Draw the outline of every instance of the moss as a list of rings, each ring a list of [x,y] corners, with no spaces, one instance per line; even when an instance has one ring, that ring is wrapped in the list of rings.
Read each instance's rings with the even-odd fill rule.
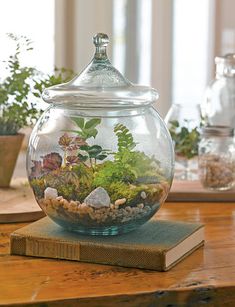
[[[52,187],[57,189],[59,195],[68,200],[78,200],[82,203],[86,196],[94,189],[99,186],[101,186],[106,189],[113,203],[118,199],[123,198],[127,198],[127,205],[135,204],[137,202],[143,202],[143,200],[140,196],[141,191],[145,191],[147,195],[146,202],[153,203],[160,199],[162,192],[161,184],[157,183],[149,184],[142,183],[136,184],[131,184],[124,181],[125,172],[118,167],[116,168],[117,163],[109,161],[110,162],[105,162],[105,166],[100,167],[94,175],[90,169],[85,166],[81,168],[76,167],[72,169],[62,169],[50,173],[40,178],[35,178],[30,181],[32,187],[37,198],[43,198],[46,187]]]
[[[145,204],[149,204],[151,205],[157,203],[162,198],[164,191],[164,190],[161,183],[157,184],[152,184],[148,185],[146,189],[145,188],[146,195],[147,193],[147,198],[145,200]]]
[[[99,167],[99,169],[95,172],[94,177],[93,185],[96,186],[101,186],[105,187],[110,185],[110,182],[120,182],[129,183],[134,181],[135,177],[133,173],[126,168],[123,167],[123,165],[117,162],[110,161],[106,161],[108,162],[103,163],[103,165]]]
[[[103,160],[104,155],[100,155],[102,148],[98,145],[80,147],[82,151],[88,152],[92,147],[93,151],[89,151],[89,155],[90,159],[95,159],[94,163],[83,162],[86,160],[81,160],[81,153],[77,156],[79,161],[56,169],[51,171],[40,178],[32,179],[31,184],[37,197],[42,197],[46,187],[52,187],[57,189],[59,195],[69,200],[78,200],[82,203],[85,198],[91,191],[100,186],[106,189],[110,197],[112,202],[121,198],[127,198],[126,204],[131,205],[139,202],[152,203],[157,202],[160,198],[162,194],[161,182],[165,179],[159,166],[160,162],[153,157],[149,157],[143,152],[137,151],[133,151],[136,145],[128,129],[123,125],[117,125],[114,130],[118,139],[118,152],[112,154],[115,161],[106,161],[101,164],[97,164],[96,160]],[[81,118],[77,123],[81,129],[85,130],[84,122]],[[143,190],[147,196],[144,201],[140,195]],[[97,124],[97,120],[92,120],[90,124]]]
[[[32,188],[36,197],[39,199],[44,197],[44,191],[46,187],[45,182],[43,178],[34,178],[29,181]]]
[[[126,204],[129,205],[136,205],[136,203],[141,202],[152,204],[156,202],[161,198],[163,190],[161,186],[161,184],[154,184],[144,185],[146,184],[138,185],[126,184],[122,182],[114,182],[104,187],[107,191],[113,203],[118,199],[122,198],[126,198],[127,200]],[[144,201],[141,197],[141,192],[145,191],[143,192],[145,192],[147,196],[145,200]]]
[[[82,203],[86,197],[87,196],[88,196],[91,191],[92,193],[93,187],[90,185],[86,185],[81,183],[80,186],[79,190],[76,191],[77,198],[74,200],[78,200]]]
[[[75,186],[73,185],[64,183],[63,185],[56,186],[52,186],[57,189],[59,197],[60,196],[64,196],[62,197],[68,200],[73,200],[77,199],[77,191]]]
[[[118,199],[122,198],[126,198],[127,200],[127,202],[134,198],[136,198],[139,192],[139,190],[135,188],[130,189],[130,185],[126,184],[122,182],[116,182],[110,183],[109,181],[109,185],[104,186],[110,197],[112,202],[113,202]]]
[[[92,168],[85,165],[81,163],[77,165],[76,165],[71,168],[71,172],[75,174],[77,177],[79,181],[80,186],[81,184],[87,186],[92,186],[93,176],[93,172]]]
[[[121,198],[126,198],[128,206],[137,202],[143,202],[143,200],[140,196],[141,191],[145,191],[148,196],[145,202],[153,203],[160,199],[162,192],[161,185],[159,184],[164,178],[161,174],[158,164],[158,162],[153,159],[148,157],[142,152],[132,152],[123,150],[118,157],[116,154],[116,160],[112,161],[108,161],[99,166],[94,175],[93,184],[94,188],[100,186],[104,187],[107,191],[110,197],[112,202]],[[138,182],[138,178],[144,179]]]
[[[30,180],[31,187],[32,187],[37,198],[39,199],[44,197],[44,191],[47,187],[51,187],[57,189],[58,195],[62,196],[68,200],[79,200],[81,203],[87,195],[91,192],[93,188],[92,184],[93,176],[91,169],[83,165],[78,166],[61,168],[44,175],[39,178],[34,178]]]

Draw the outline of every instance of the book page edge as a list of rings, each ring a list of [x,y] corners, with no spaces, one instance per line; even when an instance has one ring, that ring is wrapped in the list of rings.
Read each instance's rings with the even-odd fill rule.
[[[165,257],[165,265],[166,269],[172,265],[191,251],[193,251],[195,247],[202,244],[204,240],[204,227],[201,227],[191,235],[181,242],[176,246],[166,252]]]

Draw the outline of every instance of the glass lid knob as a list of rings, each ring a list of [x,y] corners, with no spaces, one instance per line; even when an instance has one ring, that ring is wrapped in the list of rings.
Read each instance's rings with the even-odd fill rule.
[[[109,42],[109,38],[107,34],[101,33],[97,33],[93,38],[93,42],[96,47],[105,47],[107,46]]]
[[[94,54],[94,59],[97,60],[107,61],[111,64],[108,59],[106,51],[106,48],[109,42],[109,38],[107,34],[101,33],[97,33],[93,38],[93,42],[96,48],[95,55]]]

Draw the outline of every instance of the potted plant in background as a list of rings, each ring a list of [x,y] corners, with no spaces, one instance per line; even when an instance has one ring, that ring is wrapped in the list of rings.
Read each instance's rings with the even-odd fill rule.
[[[198,149],[198,145],[200,140],[200,136],[201,118],[198,105],[190,105],[173,104],[169,110],[165,118],[165,122],[166,122],[173,141],[175,153],[175,174],[174,178],[180,180],[194,180],[198,179],[197,170],[198,166],[197,163]]]
[[[23,36],[18,37],[12,34],[8,34],[9,38],[15,41],[15,49],[14,53],[10,55],[6,62],[7,77],[2,80],[0,78],[0,187],[8,187],[10,183],[17,159],[22,143],[24,136],[24,134],[20,132],[21,128],[33,125],[36,119],[40,116],[41,110],[36,107],[37,99],[45,87],[68,81],[73,77],[73,72],[65,69],[60,70],[56,69],[52,75],[46,75],[32,67],[21,65],[20,57],[23,52],[28,52],[33,49],[32,46],[32,42],[27,38]]]

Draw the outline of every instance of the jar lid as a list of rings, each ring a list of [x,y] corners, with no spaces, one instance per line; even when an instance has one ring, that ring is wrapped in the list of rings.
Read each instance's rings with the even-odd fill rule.
[[[233,136],[234,134],[234,129],[232,127],[228,126],[206,126],[202,128],[202,134],[205,136],[211,136],[222,137]]]
[[[215,58],[216,69],[216,73],[219,75],[222,75],[228,77],[234,77],[235,75],[235,53],[230,53],[223,56],[219,56]]]
[[[66,107],[75,106],[87,108],[95,108],[104,107],[108,108],[117,107],[135,107],[148,105],[154,102],[158,99],[158,94],[156,90],[152,88],[133,84],[122,75],[118,70],[113,67],[108,58],[106,52],[106,48],[109,42],[107,34],[99,33],[93,37],[93,42],[95,46],[95,53],[93,58],[89,65],[82,71],[82,73],[70,81],[66,83],[50,87],[44,90],[42,97],[45,102],[65,106]]]
[[[235,66],[235,53],[230,53],[228,54],[227,54],[223,56],[217,56],[215,59],[215,63],[217,64],[219,63],[232,64],[230,65],[234,64]]]

